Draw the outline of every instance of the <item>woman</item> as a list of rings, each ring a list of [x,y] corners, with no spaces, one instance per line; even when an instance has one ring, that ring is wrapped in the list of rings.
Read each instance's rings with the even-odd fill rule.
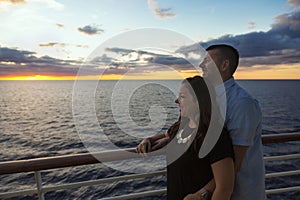
[[[198,199],[229,200],[234,186],[234,176],[233,149],[230,138],[224,128],[217,142],[211,151],[203,158],[199,158],[198,154],[207,131],[210,124],[212,114],[213,104],[215,100],[215,94],[210,95],[209,91],[212,93],[213,89],[209,90],[207,85],[202,77],[196,76],[184,80],[180,88],[179,96],[176,102],[179,106],[180,110],[180,117],[178,121],[172,125],[166,133],[145,139],[138,145],[137,150],[140,153],[145,153],[156,150],[167,145],[167,198],[170,200],[191,200]],[[208,191],[203,187],[213,178],[215,179],[216,187],[214,191]]]

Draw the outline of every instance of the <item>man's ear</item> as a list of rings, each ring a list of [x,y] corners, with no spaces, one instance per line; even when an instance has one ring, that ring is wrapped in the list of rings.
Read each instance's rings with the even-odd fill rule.
[[[220,66],[220,70],[222,70],[222,72],[225,72],[229,70],[229,61],[230,60],[226,59],[222,62],[221,68]]]

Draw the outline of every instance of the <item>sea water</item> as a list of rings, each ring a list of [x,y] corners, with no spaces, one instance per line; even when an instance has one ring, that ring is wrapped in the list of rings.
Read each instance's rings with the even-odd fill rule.
[[[165,131],[178,117],[178,108],[174,101],[181,81],[125,81],[118,85],[118,81],[99,81],[95,88],[95,83],[91,81],[82,81],[76,86],[75,81],[0,81],[0,161],[8,161],[88,152],[93,146],[101,149],[102,139],[97,139],[98,135],[107,139],[117,148],[135,147],[146,134],[152,134]],[[242,80],[237,82],[256,98],[260,102],[263,114],[263,134],[289,133],[300,132],[300,80]],[[101,164],[42,171],[43,184],[60,184],[104,178],[133,173],[132,171],[139,170],[150,171],[165,168],[165,161],[163,157],[148,165],[137,163],[133,164],[123,161],[118,162],[113,165]],[[93,199],[155,189],[161,189],[166,187],[166,176],[158,176],[158,177],[116,182],[114,183],[46,193],[46,199]],[[22,174],[4,175],[0,176],[0,191],[2,192],[14,189],[28,189],[35,186],[33,173],[20,173]],[[264,155],[269,156],[299,153],[299,142],[289,142],[285,143],[264,145]],[[285,170],[299,170],[300,163],[299,159],[270,162],[266,163],[266,172],[270,173]],[[267,189],[300,185],[300,176],[291,176],[266,179]],[[78,122],[74,116],[74,110],[81,106],[84,112],[87,105],[93,108],[98,124],[93,124],[88,113]],[[267,199],[300,199],[300,192],[290,192],[273,195],[269,195]],[[80,102],[75,102],[78,96],[74,96],[74,90],[79,89],[83,91]],[[164,199],[166,195],[144,198],[145,199]],[[92,98],[91,105],[83,103],[82,99]],[[12,199],[36,199],[36,196],[27,196]],[[92,144],[86,139],[85,135],[93,135]],[[91,95],[83,93],[88,90]],[[82,117],[86,113],[82,112]]]

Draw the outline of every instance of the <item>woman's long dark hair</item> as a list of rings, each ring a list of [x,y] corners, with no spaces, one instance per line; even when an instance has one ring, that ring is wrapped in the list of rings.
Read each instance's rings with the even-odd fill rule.
[[[183,84],[189,84],[190,86],[186,87],[191,91],[189,91],[192,95],[193,96],[197,95],[196,96],[198,103],[200,115],[199,123],[197,133],[194,140],[194,146],[198,151],[201,146],[204,139],[208,130],[211,120],[212,116],[212,112],[215,112],[219,117],[220,115],[216,102],[216,98],[215,91],[211,84],[203,78],[199,76],[195,76],[193,77],[184,79],[182,83]],[[172,125],[169,130],[169,134],[172,139],[176,134],[178,130],[181,123],[185,123],[183,122],[187,119],[184,119],[180,117],[179,120]]]

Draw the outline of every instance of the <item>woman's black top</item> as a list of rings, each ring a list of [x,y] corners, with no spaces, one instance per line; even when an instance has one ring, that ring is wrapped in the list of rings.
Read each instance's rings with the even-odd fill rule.
[[[188,143],[182,144],[184,143],[178,144],[176,136],[172,139],[173,146],[167,148],[167,164],[168,162],[167,171],[167,200],[182,200],[185,196],[189,194],[194,193],[199,190],[209,182],[213,178],[213,174],[211,166],[214,163],[227,157],[234,157],[233,147],[229,136],[227,131],[223,130],[222,134],[214,147],[204,158],[200,159],[198,156],[199,150],[195,150],[193,143],[188,147],[186,147],[187,150],[176,160],[172,162],[169,156],[174,152],[172,151],[184,148],[184,145],[188,145]]]

